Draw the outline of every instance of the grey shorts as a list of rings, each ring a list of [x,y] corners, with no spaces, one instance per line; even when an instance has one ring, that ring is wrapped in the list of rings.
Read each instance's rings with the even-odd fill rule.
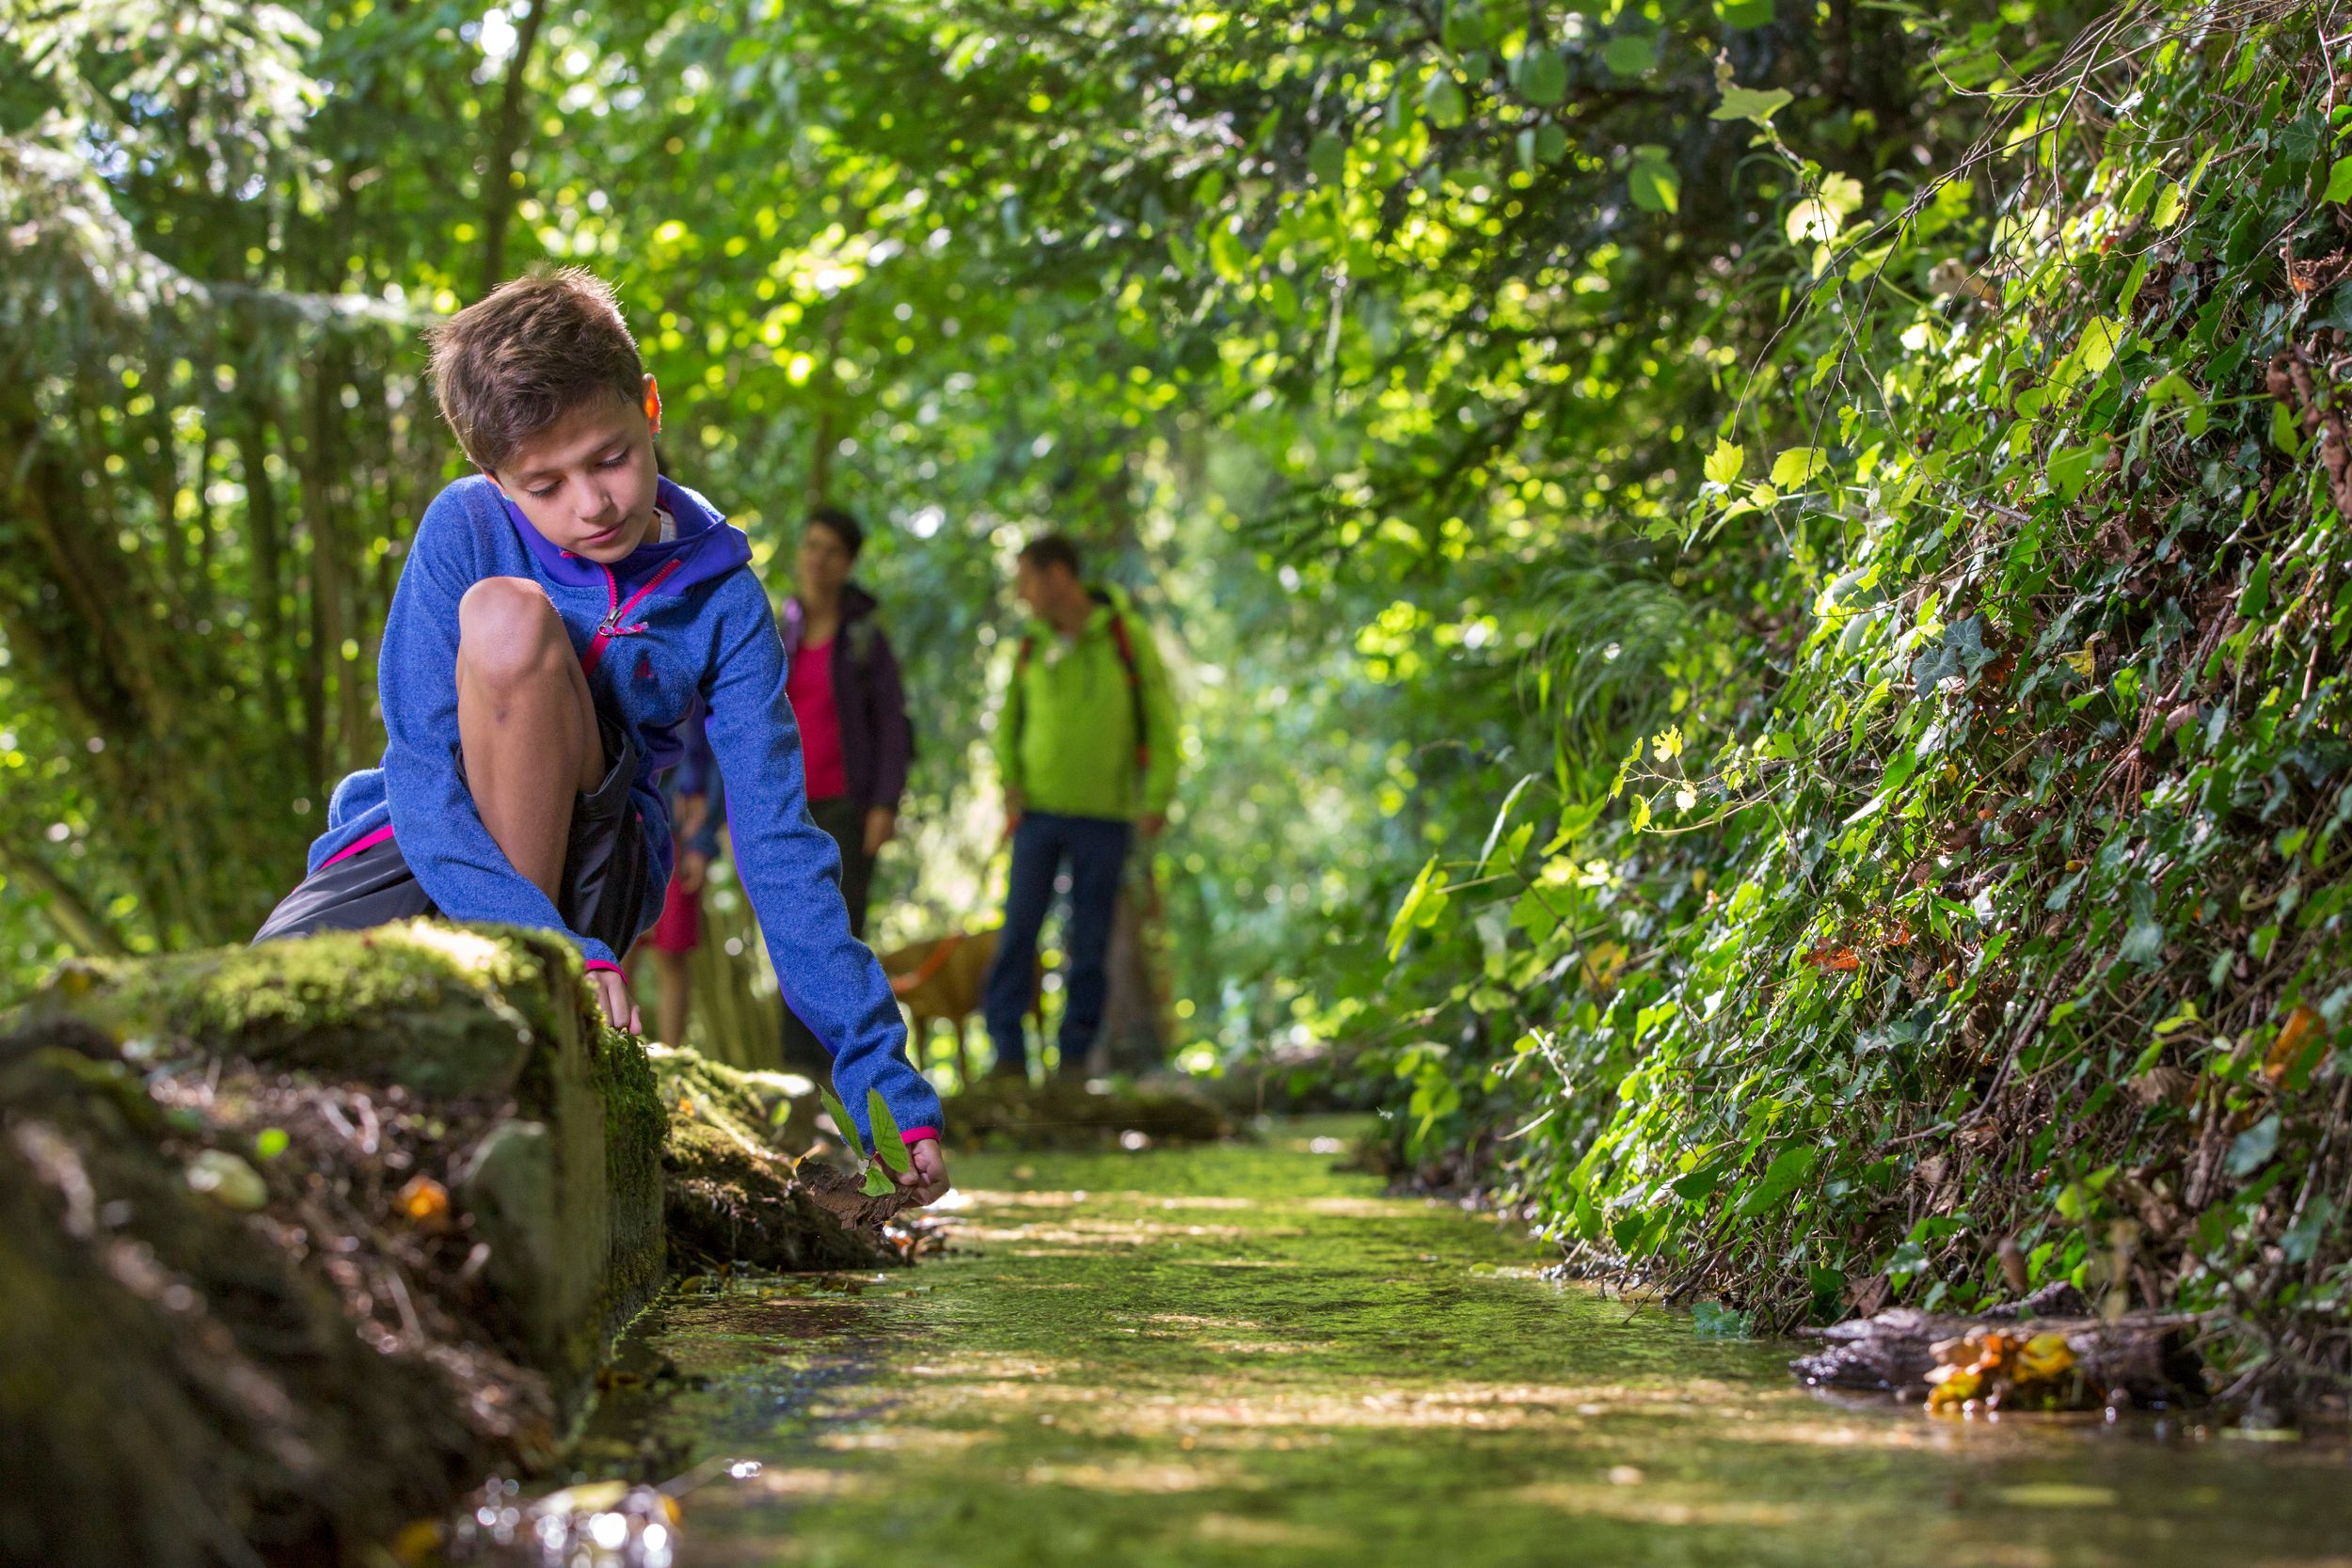
[[[617,956],[624,955],[660,909],[660,892],[642,816],[630,795],[641,764],[636,747],[617,722],[600,711],[598,717],[606,755],[615,759],[596,789],[576,796],[558,911],[570,930],[604,942]],[[355,929],[442,913],[420,884],[392,836],[332,862],[311,873],[278,905],[254,939],[257,942],[328,930]]]

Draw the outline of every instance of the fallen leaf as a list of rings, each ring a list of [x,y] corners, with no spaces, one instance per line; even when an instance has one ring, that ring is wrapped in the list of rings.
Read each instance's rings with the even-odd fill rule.
[[[2305,1043],[2322,1021],[2318,1013],[2307,1005],[2297,1005],[2292,1011],[2268,1052],[2263,1070],[2265,1078],[2274,1085],[2282,1079],[2301,1053]]]
[[[395,1206],[400,1213],[413,1222],[432,1227],[446,1223],[450,1207],[449,1196],[445,1187],[438,1181],[427,1176],[420,1175],[410,1179],[396,1194]]]

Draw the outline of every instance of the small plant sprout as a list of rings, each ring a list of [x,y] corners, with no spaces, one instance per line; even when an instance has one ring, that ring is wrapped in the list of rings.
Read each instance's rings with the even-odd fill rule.
[[[898,1188],[893,1174],[904,1174],[913,1168],[912,1157],[897,1121],[878,1090],[868,1090],[868,1109],[875,1148],[870,1156],[863,1148],[856,1125],[842,1101],[829,1089],[821,1091],[821,1103],[848,1148],[856,1153],[862,1192],[868,1196],[885,1196]]]

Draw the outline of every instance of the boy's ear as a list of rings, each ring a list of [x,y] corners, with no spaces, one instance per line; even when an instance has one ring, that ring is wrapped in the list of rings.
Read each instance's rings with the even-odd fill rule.
[[[660,435],[661,404],[656,379],[652,373],[648,372],[644,376],[643,388],[643,408],[654,435]]]

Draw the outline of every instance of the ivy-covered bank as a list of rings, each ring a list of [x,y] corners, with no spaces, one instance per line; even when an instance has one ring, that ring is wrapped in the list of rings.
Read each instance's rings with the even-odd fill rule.
[[[576,952],[545,937],[418,924],[267,946],[69,965],[29,1005],[0,1020],[0,1473],[31,1479],[0,1514],[0,1560],[72,1564],[352,1560],[492,1475],[532,1472],[561,1453],[615,1334],[660,1288],[666,1255],[785,1267],[868,1266],[903,1259],[824,1201],[841,1178],[801,1183],[792,1160],[768,1143],[777,1092],[757,1080],[669,1052],[659,1062],[591,1014]]]
[[[2352,941],[2348,941],[2352,595],[2352,61],[2324,7],[2234,3],[2130,7],[2022,61],[2002,55],[1997,24],[1947,41],[1920,90],[1989,104],[1985,138],[1952,167],[1849,165],[1786,91],[1722,78],[1718,116],[1754,129],[1753,156],[1789,171],[1784,238],[1745,261],[1751,289],[1782,289],[1788,318],[1764,358],[1724,383],[1728,416],[1695,445],[1688,515],[1658,528],[1673,586],[1696,606],[1655,663],[1672,711],[1592,787],[1565,762],[1505,800],[1481,849],[1433,859],[1395,915],[1391,991],[1438,995],[1467,1022],[1454,1037],[1376,1051],[1399,1083],[1398,1125],[1418,1156],[1471,1144],[1577,1256],[1788,1323],[1906,1301],[1957,1309],[2068,1278],[2106,1301],[2205,1313],[2239,1391],[2340,1386],[2351,1372]]]

